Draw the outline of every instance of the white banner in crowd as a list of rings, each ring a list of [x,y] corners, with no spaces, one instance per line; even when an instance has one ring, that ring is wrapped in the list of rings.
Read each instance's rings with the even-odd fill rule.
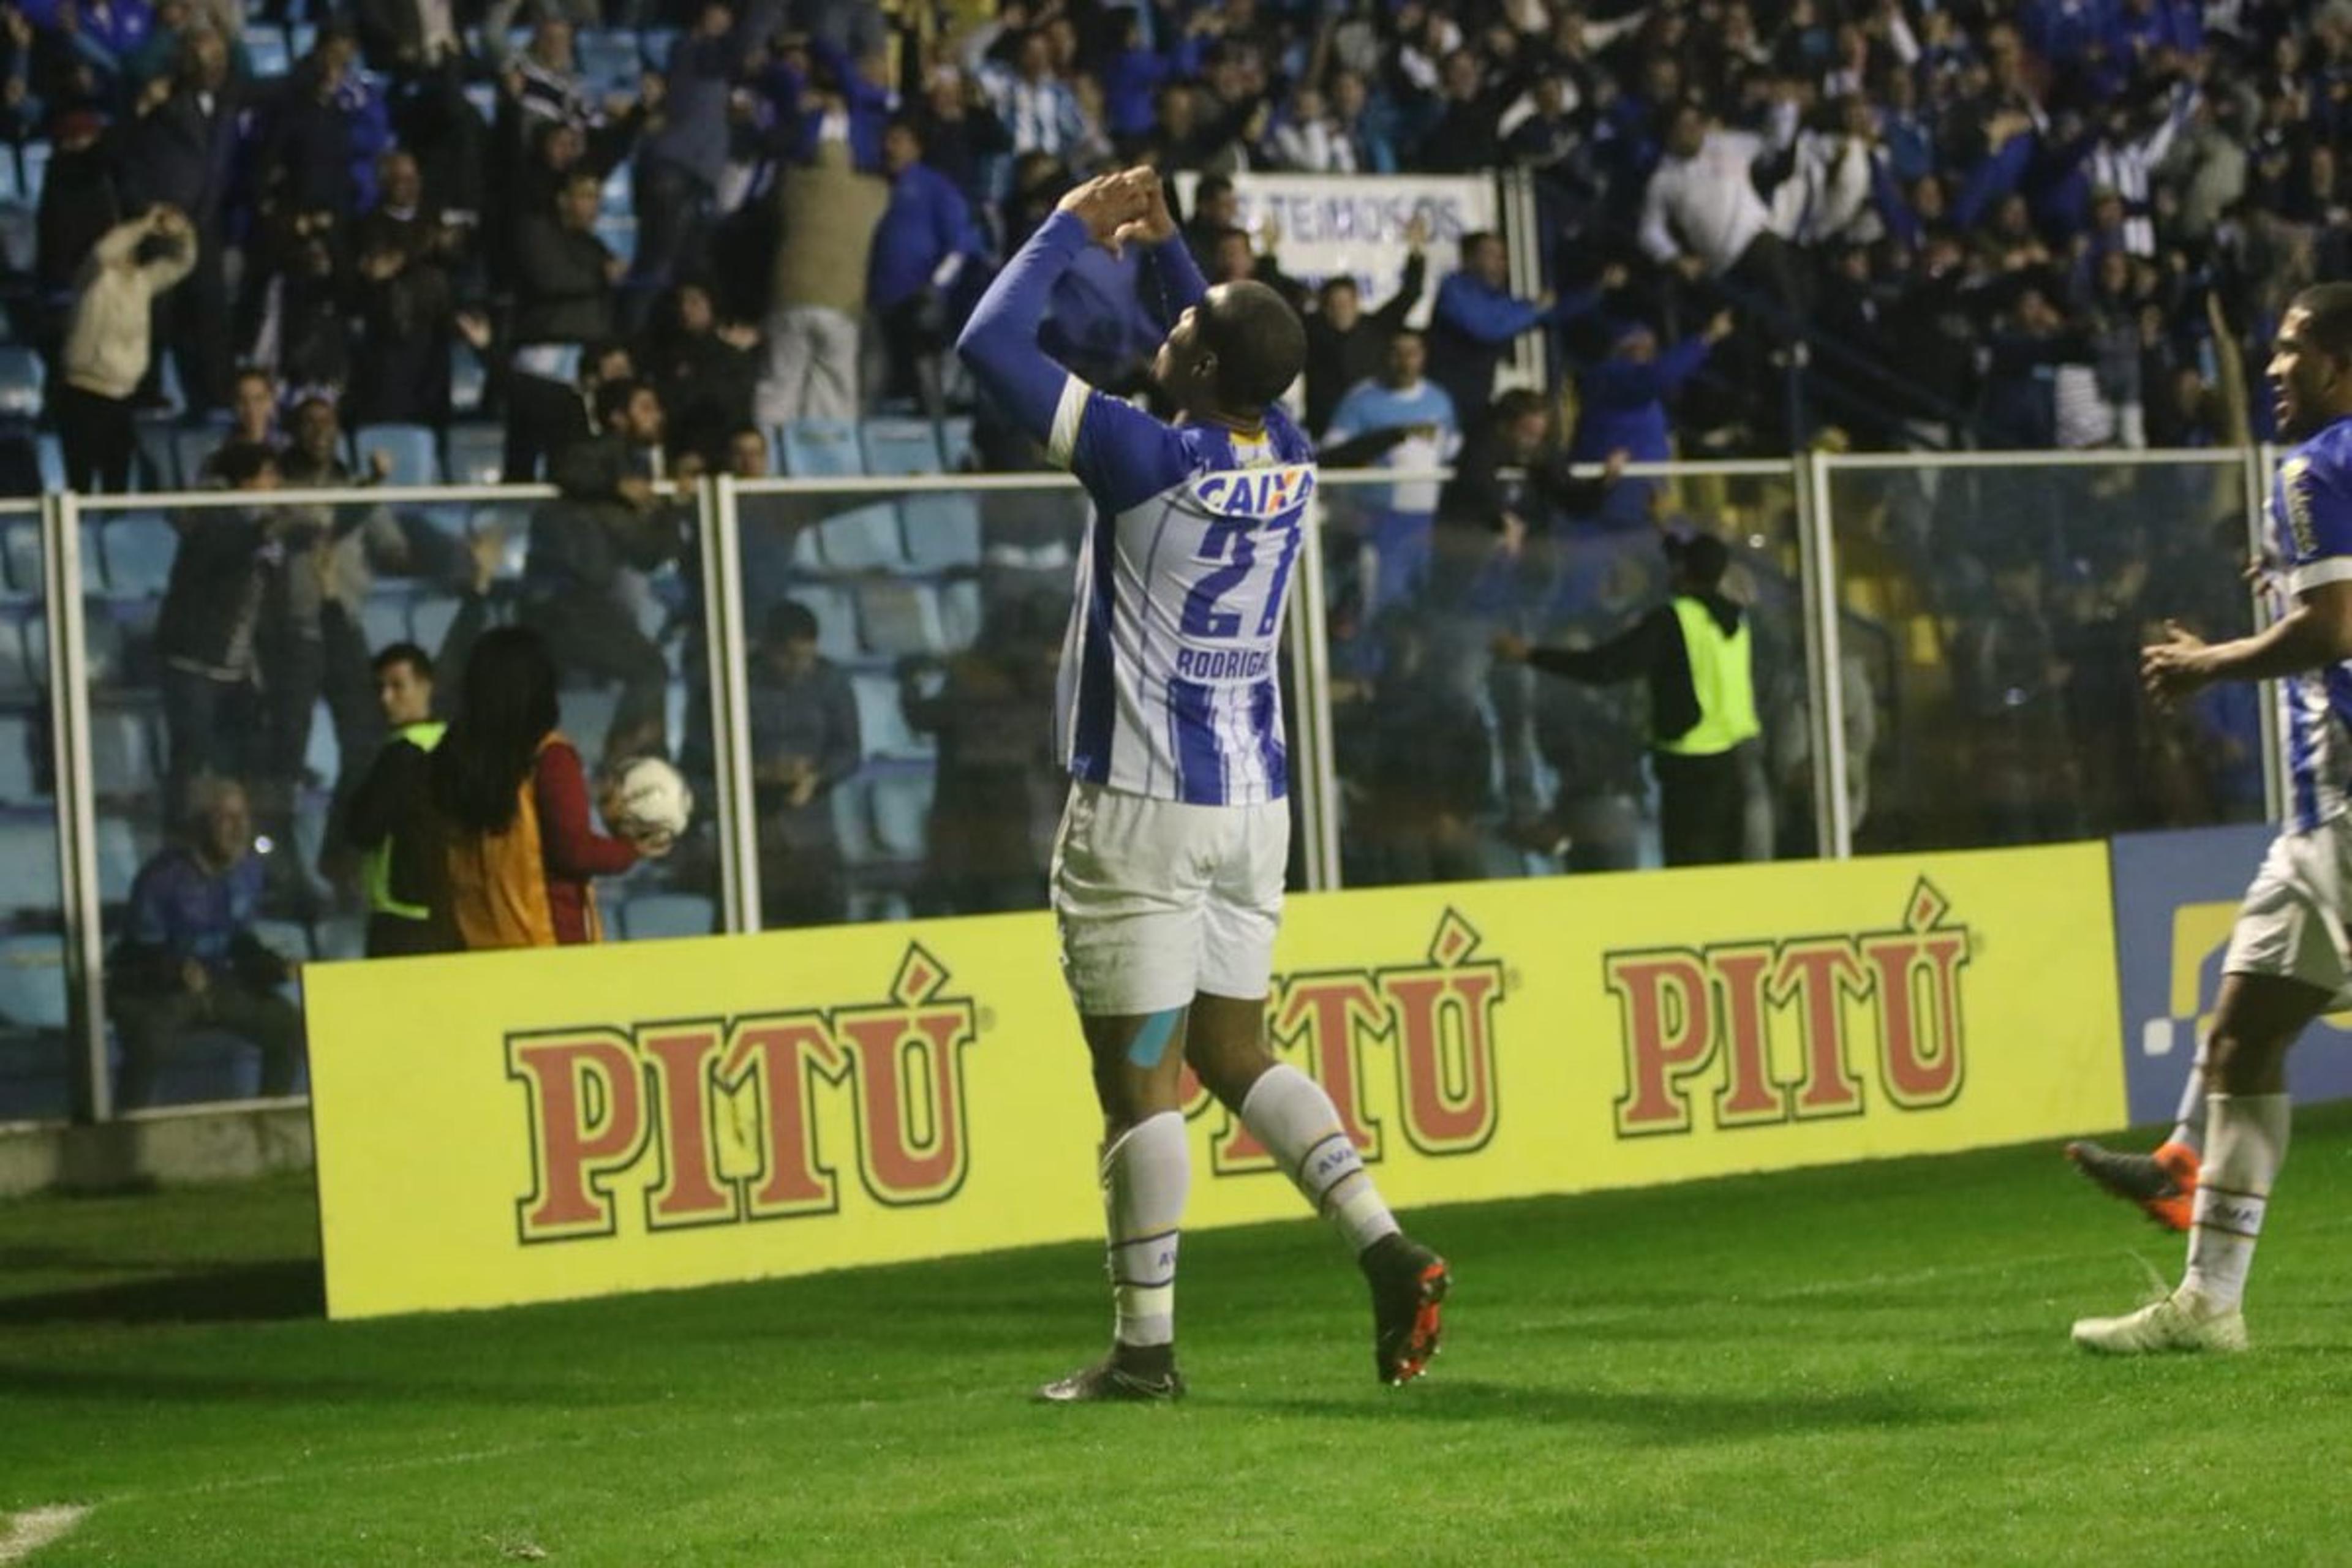
[[[1426,325],[1437,283],[1457,265],[1460,240],[1465,234],[1498,228],[1500,214],[1495,182],[1476,176],[1372,176],[1244,173],[1233,177],[1241,226],[1256,237],[1269,218],[1281,231],[1276,260],[1284,272],[1311,287],[1339,274],[1355,277],[1368,311],[1386,303],[1400,285],[1409,251],[1406,229],[1416,214],[1424,217],[1429,228],[1427,285],[1410,319],[1415,327]],[[1178,195],[1189,217],[1199,176],[1188,174],[1177,177]]]

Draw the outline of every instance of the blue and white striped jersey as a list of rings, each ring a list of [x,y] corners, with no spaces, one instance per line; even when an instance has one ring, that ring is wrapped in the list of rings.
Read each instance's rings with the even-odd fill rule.
[[[1264,436],[1252,438],[1213,425],[1169,426],[1069,376],[1065,381],[1046,446],[1049,457],[1081,479],[1097,510],[1079,555],[1076,595],[1057,679],[1056,747],[1072,777],[1139,795],[1200,805],[1244,806],[1283,798],[1288,788],[1278,663],[1287,595],[1317,479],[1312,444],[1278,407],[1266,410]]]
[[[2285,567],[2288,591],[2299,595],[2324,584],[2352,580],[2352,418],[2340,418],[2282,459],[2269,505],[2276,554]],[[2283,730],[2287,749],[2290,823],[2295,831],[2309,831],[2346,814],[2352,778],[2352,661],[2286,678],[2282,683]]]

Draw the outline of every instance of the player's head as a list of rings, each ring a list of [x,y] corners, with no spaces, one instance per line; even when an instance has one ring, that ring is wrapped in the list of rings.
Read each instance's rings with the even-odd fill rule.
[[[376,654],[371,664],[380,707],[388,726],[395,730],[429,720],[433,705],[434,668],[430,655],[416,644],[404,641],[390,645]]]
[[[1213,282],[1234,282],[1253,277],[1256,265],[1256,258],[1250,237],[1244,230],[1232,226],[1216,232],[1212,251]]]
[[[1299,375],[1306,357],[1305,328],[1295,311],[1273,289],[1253,280],[1218,284],[1198,304],[1186,310],[1160,346],[1152,372],[1157,385],[1180,408],[1189,414],[1217,416],[1255,423]]]
[[[659,395],[648,382],[632,380],[605,383],[597,389],[595,404],[599,422],[607,432],[619,435],[638,446],[658,446],[664,438],[666,422]]]
[[[739,479],[767,478],[770,472],[772,457],[768,437],[758,426],[747,423],[737,427],[728,437],[726,449],[727,473]]]
[[[2268,369],[2279,427],[2290,439],[2304,440],[2337,418],[2352,416],[2352,283],[2334,282],[2308,288],[2296,296],[2279,327]]]
[[[775,605],[766,616],[761,640],[761,653],[781,674],[796,679],[808,673],[818,663],[820,630],[818,619],[812,610],[797,601],[787,600]]]

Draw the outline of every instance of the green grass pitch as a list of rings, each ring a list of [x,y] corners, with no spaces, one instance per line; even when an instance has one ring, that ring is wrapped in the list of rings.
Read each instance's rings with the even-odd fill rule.
[[[32,1561],[49,1564],[689,1564],[1013,1563],[2105,1563],[2154,1559],[2268,1564],[2352,1562],[2344,1474],[2352,1345],[2352,1107],[2305,1114],[2253,1281],[2253,1354],[2234,1360],[2096,1363],[2065,1342],[2073,1315],[2129,1307],[2147,1288],[2141,1263],[2175,1275],[2179,1244],[2086,1189],[2045,1146],[1599,1195],[1439,1210],[1409,1216],[1456,1265],[1446,1348],[1428,1379],[1399,1392],[1373,1383],[1362,1288],[1328,1233],[1311,1222],[1188,1237],[1180,1294],[1182,1358],[1194,1394],[1181,1408],[1036,1408],[1026,1389],[1097,1352],[1107,1330],[1098,1252],[1085,1247],[558,1307],[334,1326],[322,1322],[307,1184],[0,1205],[0,1512],[75,1502],[88,1517]]]

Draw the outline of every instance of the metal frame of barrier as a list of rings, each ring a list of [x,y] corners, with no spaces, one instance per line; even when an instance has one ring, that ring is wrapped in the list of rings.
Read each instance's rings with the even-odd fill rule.
[[[559,493],[548,486],[441,486],[105,496],[49,495],[39,501],[51,706],[48,738],[58,758],[56,803],[61,915],[65,925],[75,1115],[100,1121],[119,1114],[110,1101],[97,842],[97,782],[91,776],[91,723],[83,522],[116,512],[195,511],[255,506],[477,505],[542,502]],[[1843,660],[1832,483],[1840,473],[1893,469],[2237,465],[2245,477],[2248,539],[2260,548],[2265,481],[2278,454],[2268,447],[2160,452],[1803,454],[1784,460],[1631,465],[1628,479],[1782,479],[1790,486],[1811,696],[1811,775],[1821,856],[1843,859],[1853,852],[1843,708]],[[855,497],[1068,489],[1075,482],[1059,473],[706,482],[696,497],[719,788],[720,908],[726,931],[760,929],[761,891],[750,717],[740,501],[750,496]],[[1300,791],[1307,884],[1316,889],[1340,886],[1338,783],[1332,742],[1325,568],[1320,528],[1308,534],[1286,637],[1293,700],[1292,771]],[[1322,485],[1338,489],[1449,479],[1440,471],[1360,470],[1323,474]],[[2275,816],[2281,786],[2273,747],[2265,746],[2265,793]],[[2275,741],[2275,715],[2263,704],[2264,741]]]

